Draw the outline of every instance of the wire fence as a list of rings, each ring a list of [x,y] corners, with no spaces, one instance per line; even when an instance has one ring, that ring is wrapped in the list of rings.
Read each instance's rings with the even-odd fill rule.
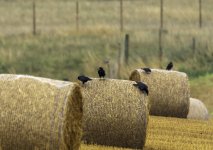
[[[32,33],[53,31],[64,30],[75,30],[77,31],[85,29],[107,28],[123,32],[124,31],[150,30],[164,28],[164,29],[179,28],[183,29],[198,28],[211,28],[213,24],[213,1],[211,0],[183,0],[179,1],[171,0],[108,0],[88,0],[66,1],[43,1],[39,0],[25,1],[18,0],[14,1],[0,1],[0,22],[1,28],[0,32],[1,34]]]

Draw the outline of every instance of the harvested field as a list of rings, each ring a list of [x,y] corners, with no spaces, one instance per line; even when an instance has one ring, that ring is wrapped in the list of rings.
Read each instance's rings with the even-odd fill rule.
[[[212,150],[213,148],[213,120],[207,121],[190,120],[184,119],[173,118],[165,117],[150,116],[147,135],[147,138],[144,150]],[[123,148],[109,147],[89,145],[82,144],[81,146],[81,150],[128,150],[130,149]]]

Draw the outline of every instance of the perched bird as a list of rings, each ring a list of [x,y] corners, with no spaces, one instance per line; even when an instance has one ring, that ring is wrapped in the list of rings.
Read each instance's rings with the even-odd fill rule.
[[[141,82],[137,82],[136,80],[136,84],[132,84],[144,93],[146,93],[148,95],[149,94],[148,87],[147,85]]]
[[[144,73],[150,74],[151,73],[151,69],[149,68],[140,68],[146,72]]]
[[[105,75],[105,70],[101,67],[99,67],[98,72],[100,78],[104,77],[102,78],[104,78],[106,74]]]
[[[171,70],[173,67],[173,63],[171,62],[167,65],[166,70]]]
[[[91,79],[90,78],[83,75],[79,75],[81,76],[78,76],[78,80],[80,80],[83,84],[87,82],[88,81],[93,80]]]

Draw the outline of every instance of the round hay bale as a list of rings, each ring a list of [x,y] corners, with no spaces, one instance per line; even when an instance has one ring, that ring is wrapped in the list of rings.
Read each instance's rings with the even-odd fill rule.
[[[151,107],[150,109],[150,113],[151,115],[162,116],[173,117],[186,118],[189,110],[189,103],[190,93],[188,79],[187,75],[185,73],[174,71],[161,70],[157,69],[152,69],[150,74],[146,74],[142,69],[137,69],[132,72],[130,76],[130,80],[139,81],[145,82],[148,85],[149,89],[149,98]]]
[[[82,107],[83,107],[80,87],[76,84],[31,76],[0,74],[0,89],[1,93],[0,100],[0,105],[1,109],[0,114],[0,144],[3,150],[28,150],[37,148],[40,149],[52,149],[57,150],[61,149],[66,150],[77,150],[79,149],[82,133]]]
[[[209,115],[208,111],[206,107],[202,101],[194,98],[190,98],[190,103],[189,112],[187,116],[188,119],[194,119],[203,120],[207,120],[209,119]]]
[[[146,96],[137,88],[133,86],[133,81],[118,80],[112,79],[91,79],[93,80],[88,82],[82,86],[83,104],[83,111],[84,109],[83,118],[83,130],[84,132],[83,137],[83,141],[88,144],[95,144],[111,146],[133,148],[140,148],[140,149],[144,146],[146,137],[146,132],[148,120],[147,96]]]

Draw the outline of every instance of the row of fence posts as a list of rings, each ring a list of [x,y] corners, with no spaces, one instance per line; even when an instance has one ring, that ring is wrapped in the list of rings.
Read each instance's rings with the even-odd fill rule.
[[[124,9],[124,2],[122,2],[126,0],[117,0],[120,1],[120,31],[123,32],[124,30],[124,15],[123,17]],[[36,35],[36,6],[35,0],[33,0],[32,6],[33,14],[33,35]],[[80,14],[80,9],[79,5],[80,5],[78,0],[76,0],[76,13],[75,11],[76,15],[76,30],[79,31],[79,23],[80,19],[79,12]],[[164,21],[163,18],[163,4],[164,6],[163,0],[160,0],[160,29],[161,31],[163,28]],[[202,23],[203,25],[202,18],[202,0],[198,0],[199,2],[199,27],[202,28]]]
[[[125,34],[124,43],[124,49],[123,47],[120,43],[119,45],[118,56],[117,61],[118,59],[117,65],[118,63],[117,76],[119,79],[120,75],[120,69],[123,64],[120,63],[123,62],[126,64],[124,65],[128,65],[129,57],[129,47],[130,39],[129,41],[130,37],[129,34]],[[163,30],[159,30],[159,59],[160,63],[159,66],[162,70],[163,66],[162,64],[163,54],[162,37]],[[191,43],[192,54],[193,58],[195,58],[196,50],[196,38],[194,37],[192,37],[192,45]],[[124,52],[124,59],[122,60],[123,56],[122,58],[122,52]],[[107,67],[110,69],[110,66]],[[109,62],[108,63],[109,65]]]
[[[120,77],[121,66],[125,65],[126,67],[129,63],[129,47],[130,39],[129,41],[130,37],[129,34],[125,34],[124,38],[125,39],[120,42],[124,44],[121,44],[119,43],[117,59],[117,73],[116,77],[117,76],[119,79]],[[197,50],[196,45],[197,45],[196,42],[196,38],[194,37],[192,37],[192,42],[190,47],[192,51],[192,57],[195,58],[196,56],[196,48]],[[114,78],[115,76],[111,71],[112,67],[111,69],[110,61],[108,60],[106,61],[104,61],[107,66],[109,77]],[[162,47],[160,42],[159,41],[160,52],[161,50],[160,54],[161,54],[159,58],[162,63]],[[159,66],[159,67],[163,68],[161,63]],[[160,35],[163,32],[159,32]],[[207,46],[208,48],[208,43]],[[123,52],[123,57],[122,55]]]
[[[164,0],[160,0],[160,20],[159,37],[159,67],[162,68],[163,54],[163,42],[162,38],[164,30],[164,20],[163,16],[164,12]],[[124,61],[126,65],[128,65],[129,53],[129,34],[125,34],[124,47]],[[124,31],[123,16],[123,1],[125,0],[119,0],[120,2],[120,31],[122,32]],[[33,0],[33,35],[36,35],[36,5],[35,0]],[[79,31],[79,1],[77,0],[76,3],[76,30]],[[202,28],[202,0],[199,0],[199,27]],[[122,46],[120,46],[118,54],[118,78],[120,75],[120,68],[121,64],[120,62],[121,56],[121,52]],[[192,46],[193,54],[195,53],[195,38],[193,38],[192,42]]]
[[[163,12],[164,14],[164,7],[163,7],[164,5],[163,0],[160,0],[160,22],[159,37],[159,67],[162,68],[163,54],[163,42],[162,38],[164,31],[163,22],[164,24]],[[199,27],[202,28],[202,0],[199,0]],[[194,36],[192,40],[192,44],[193,56],[195,53],[195,41],[196,43]]]

